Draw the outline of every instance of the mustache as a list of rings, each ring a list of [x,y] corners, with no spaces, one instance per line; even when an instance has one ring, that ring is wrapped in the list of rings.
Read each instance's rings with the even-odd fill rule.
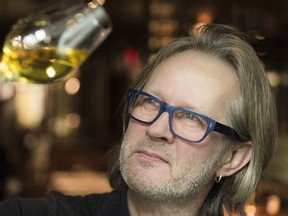
[[[130,143],[128,152],[129,152],[127,156],[130,157],[135,153],[147,150],[154,152],[166,161],[170,163],[171,163],[175,160],[174,159],[171,153],[167,147],[167,144],[166,144],[159,142],[153,141],[148,139],[135,141],[127,140],[126,141],[125,136],[122,143],[121,149],[127,147],[127,144]]]

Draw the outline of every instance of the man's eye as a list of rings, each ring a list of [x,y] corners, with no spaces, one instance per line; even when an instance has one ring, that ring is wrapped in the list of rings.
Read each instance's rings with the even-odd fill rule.
[[[193,113],[184,111],[180,112],[182,111],[178,112],[177,113],[177,118],[182,120],[184,122],[182,123],[189,124],[203,124],[203,120],[198,116]]]
[[[146,101],[148,104],[156,106],[159,106],[159,103],[154,99],[148,98]]]
[[[185,119],[186,118],[189,120],[198,120],[196,116],[194,115],[196,114],[190,113],[186,113],[185,115]]]

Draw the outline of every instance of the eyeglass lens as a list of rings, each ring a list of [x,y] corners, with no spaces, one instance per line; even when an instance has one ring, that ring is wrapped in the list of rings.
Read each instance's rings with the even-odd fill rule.
[[[170,126],[173,133],[178,136],[187,140],[192,141],[200,141],[206,132],[208,126],[206,121],[200,116],[193,112],[179,108],[177,108],[172,111],[170,118]],[[129,114],[134,118],[142,122],[147,123],[152,123],[155,119],[159,117],[159,115],[162,110],[161,106],[162,102],[156,99],[140,93],[135,93],[130,99],[128,110]]]

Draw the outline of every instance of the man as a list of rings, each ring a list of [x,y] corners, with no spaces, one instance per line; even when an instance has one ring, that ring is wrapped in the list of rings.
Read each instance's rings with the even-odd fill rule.
[[[127,105],[126,128],[119,156],[111,170],[110,180],[111,186],[115,189],[112,193],[82,197],[68,197],[58,193],[51,193],[48,198],[36,199],[20,199],[5,202],[0,205],[0,209],[7,215],[40,215],[130,215],[134,216],[159,215],[177,215],[186,216],[207,215],[211,216],[228,214],[235,212],[245,216],[244,205],[256,187],[263,170],[267,165],[275,149],[277,138],[277,122],[275,106],[263,66],[251,46],[246,43],[238,32],[226,26],[216,25],[202,26],[194,35],[176,40],[163,48],[153,60],[147,65],[128,91],[127,96]],[[8,214],[15,211],[20,214]]]

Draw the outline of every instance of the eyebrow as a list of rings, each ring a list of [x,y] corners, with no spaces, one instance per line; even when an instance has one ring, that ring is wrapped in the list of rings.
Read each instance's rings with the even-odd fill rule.
[[[213,118],[211,115],[211,112],[204,112],[208,110],[206,110],[203,108],[201,108],[193,106],[186,101],[185,102],[181,102],[179,103],[183,105],[180,105],[168,102],[164,98],[159,95],[161,95],[161,91],[156,89],[144,89],[144,88],[140,91],[143,91],[163,101],[168,104],[175,106],[175,107],[184,108],[188,110],[190,110],[197,113],[204,115],[208,117]]]

